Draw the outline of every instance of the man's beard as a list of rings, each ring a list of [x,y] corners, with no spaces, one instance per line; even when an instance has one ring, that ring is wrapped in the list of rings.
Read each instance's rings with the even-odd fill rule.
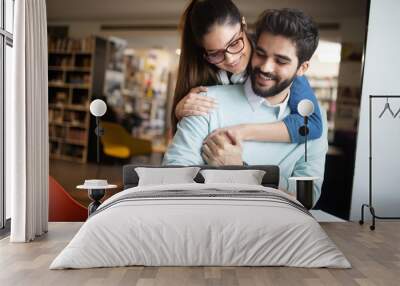
[[[261,97],[266,98],[274,96],[280,93],[288,87],[289,87],[291,83],[292,83],[296,76],[296,73],[290,78],[283,81],[277,76],[271,73],[267,73],[261,72],[261,70],[257,67],[258,68],[254,68],[251,72],[251,78],[252,88],[255,94]],[[261,74],[271,79],[272,80],[276,81],[276,84],[267,90],[263,90],[257,87],[256,78],[257,74]]]

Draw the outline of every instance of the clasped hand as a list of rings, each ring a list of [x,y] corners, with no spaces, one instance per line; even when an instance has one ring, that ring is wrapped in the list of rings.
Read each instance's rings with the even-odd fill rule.
[[[243,165],[242,154],[242,144],[237,132],[227,129],[222,128],[210,134],[204,141],[202,149],[202,155],[204,159],[208,165],[216,166],[231,165]]]

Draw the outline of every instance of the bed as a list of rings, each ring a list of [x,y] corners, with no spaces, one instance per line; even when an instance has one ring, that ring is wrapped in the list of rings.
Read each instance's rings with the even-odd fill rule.
[[[265,171],[260,185],[252,185],[232,183],[204,183],[204,177],[199,173],[194,179],[194,183],[143,186],[138,186],[139,178],[134,165],[128,165],[123,168],[124,190],[107,199],[84,224],[72,240],[52,262],[49,269],[112,267],[138,265],[151,266],[276,266],[350,268],[350,263],[323,230],[307,209],[292,197],[277,189],[279,181],[279,168],[275,166],[228,166],[218,169],[231,170],[261,170]],[[207,166],[198,166],[203,170],[214,168]]]

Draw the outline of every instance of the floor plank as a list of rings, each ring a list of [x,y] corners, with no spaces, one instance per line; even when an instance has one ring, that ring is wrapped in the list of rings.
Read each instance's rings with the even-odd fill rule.
[[[311,286],[327,285],[366,286],[383,286],[399,285],[397,272],[400,273],[400,222],[378,222],[376,231],[370,231],[368,225],[360,226],[355,223],[320,223],[330,237],[344,253],[352,264],[353,269],[315,269],[280,267],[128,267],[108,268],[77,270],[56,270],[50,271],[48,267],[57,254],[64,248],[78,230],[83,223],[50,223],[48,233],[31,243],[26,244],[16,243],[9,243],[8,237],[0,241],[0,285],[4,286],[25,285],[124,285],[149,286],[177,286],[184,285],[207,286],[223,285],[232,286],[298,285]]]

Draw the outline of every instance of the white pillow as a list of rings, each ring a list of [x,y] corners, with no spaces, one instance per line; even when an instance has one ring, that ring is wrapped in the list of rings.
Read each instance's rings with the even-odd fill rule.
[[[139,179],[138,186],[155,185],[176,184],[191,183],[195,183],[194,179],[200,169],[199,167],[193,167],[171,168],[154,168],[138,167],[134,169],[138,175]]]
[[[200,173],[204,178],[206,183],[231,183],[244,184],[257,185],[261,185],[264,176],[266,172],[261,170],[226,170],[210,169],[200,171]]]

